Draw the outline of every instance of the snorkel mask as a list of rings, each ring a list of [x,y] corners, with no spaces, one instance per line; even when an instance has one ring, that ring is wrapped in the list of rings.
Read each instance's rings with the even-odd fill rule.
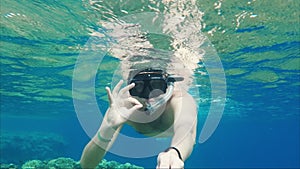
[[[169,74],[161,70],[153,69],[145,69],[136,74],[129,82],[129,84],[134,83],[135,83],[135,87],[130,90],[129,91],[131,96],[135,96],[146,99],[155,98],[163,94],[165,94],[163,98],[162,96],[159,100],[157,100],[155,104],[149,105],[151,104],[147,104],[145,111],[152,112],[158,108],[161,105],[165,103],[169,100],[172,95],[174,87],[174,82],[178,81],[182,81],[185,79],[182,77],[176,77]]]

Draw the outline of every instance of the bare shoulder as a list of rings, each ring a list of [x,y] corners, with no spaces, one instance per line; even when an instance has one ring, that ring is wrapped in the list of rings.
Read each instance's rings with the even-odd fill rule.
[[[174,93],[173,91],[173,95],[170,101],[170,105],[172,106],[174,110],[178,110],[182,106],[186,107],[184,108],[191,106],[195,108],[196,107],[196,103],[194,99],[187,91],[179,89],[180,88],[175,88]]]
[[[197,120],[197,105],[194,98],[186,91],[185,90],[181,90],[180,92],[178,89],[170,101],[170,105],[174,111],[173,110],[174,116],[174,123],[181,124],[190,124],[195,121],[196,118]]]

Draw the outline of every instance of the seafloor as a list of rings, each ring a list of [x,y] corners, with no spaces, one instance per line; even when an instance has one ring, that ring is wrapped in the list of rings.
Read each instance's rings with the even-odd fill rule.
[[[81,169],[79,162],[74,160],[70,158],[60,157],[60,158],[49,160],[50,161],[32,160],[28,161],[23,164],[19,165],[13,164],[0,164],[0,168],[3,169]],[[115,161],[108,161],[104,159],[99,164],[96,168],[97,169],[143,169],[143,167],[140,167],[129,163],[121,164]]]

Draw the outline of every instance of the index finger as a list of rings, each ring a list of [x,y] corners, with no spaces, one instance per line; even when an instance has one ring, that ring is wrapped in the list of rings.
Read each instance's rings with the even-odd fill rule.
[[[135,83],[132,83],[128,85],[127,86],[120,90],[120,94],[124,94],[125,93],[131,89],[135,86]]]
[[[120,80],[116,86],[114,88],[112,93],[115,97],[116,96],[121,87],[122,83],[123,85],[123,80]]]

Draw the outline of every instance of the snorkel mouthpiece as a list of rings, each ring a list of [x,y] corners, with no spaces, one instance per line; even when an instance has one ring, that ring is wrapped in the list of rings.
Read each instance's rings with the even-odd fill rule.
[[[146,114],[149,115],[153,114],[155,111],[156,110],[162,105],[168,101],[171,97],[174,89],[174,82],[169,82],[168,84],[168,88],[166,93],[165,96],[156,101],[156,103],[151,105],[150,103],[146,103],[147,107],[145,109]]]

